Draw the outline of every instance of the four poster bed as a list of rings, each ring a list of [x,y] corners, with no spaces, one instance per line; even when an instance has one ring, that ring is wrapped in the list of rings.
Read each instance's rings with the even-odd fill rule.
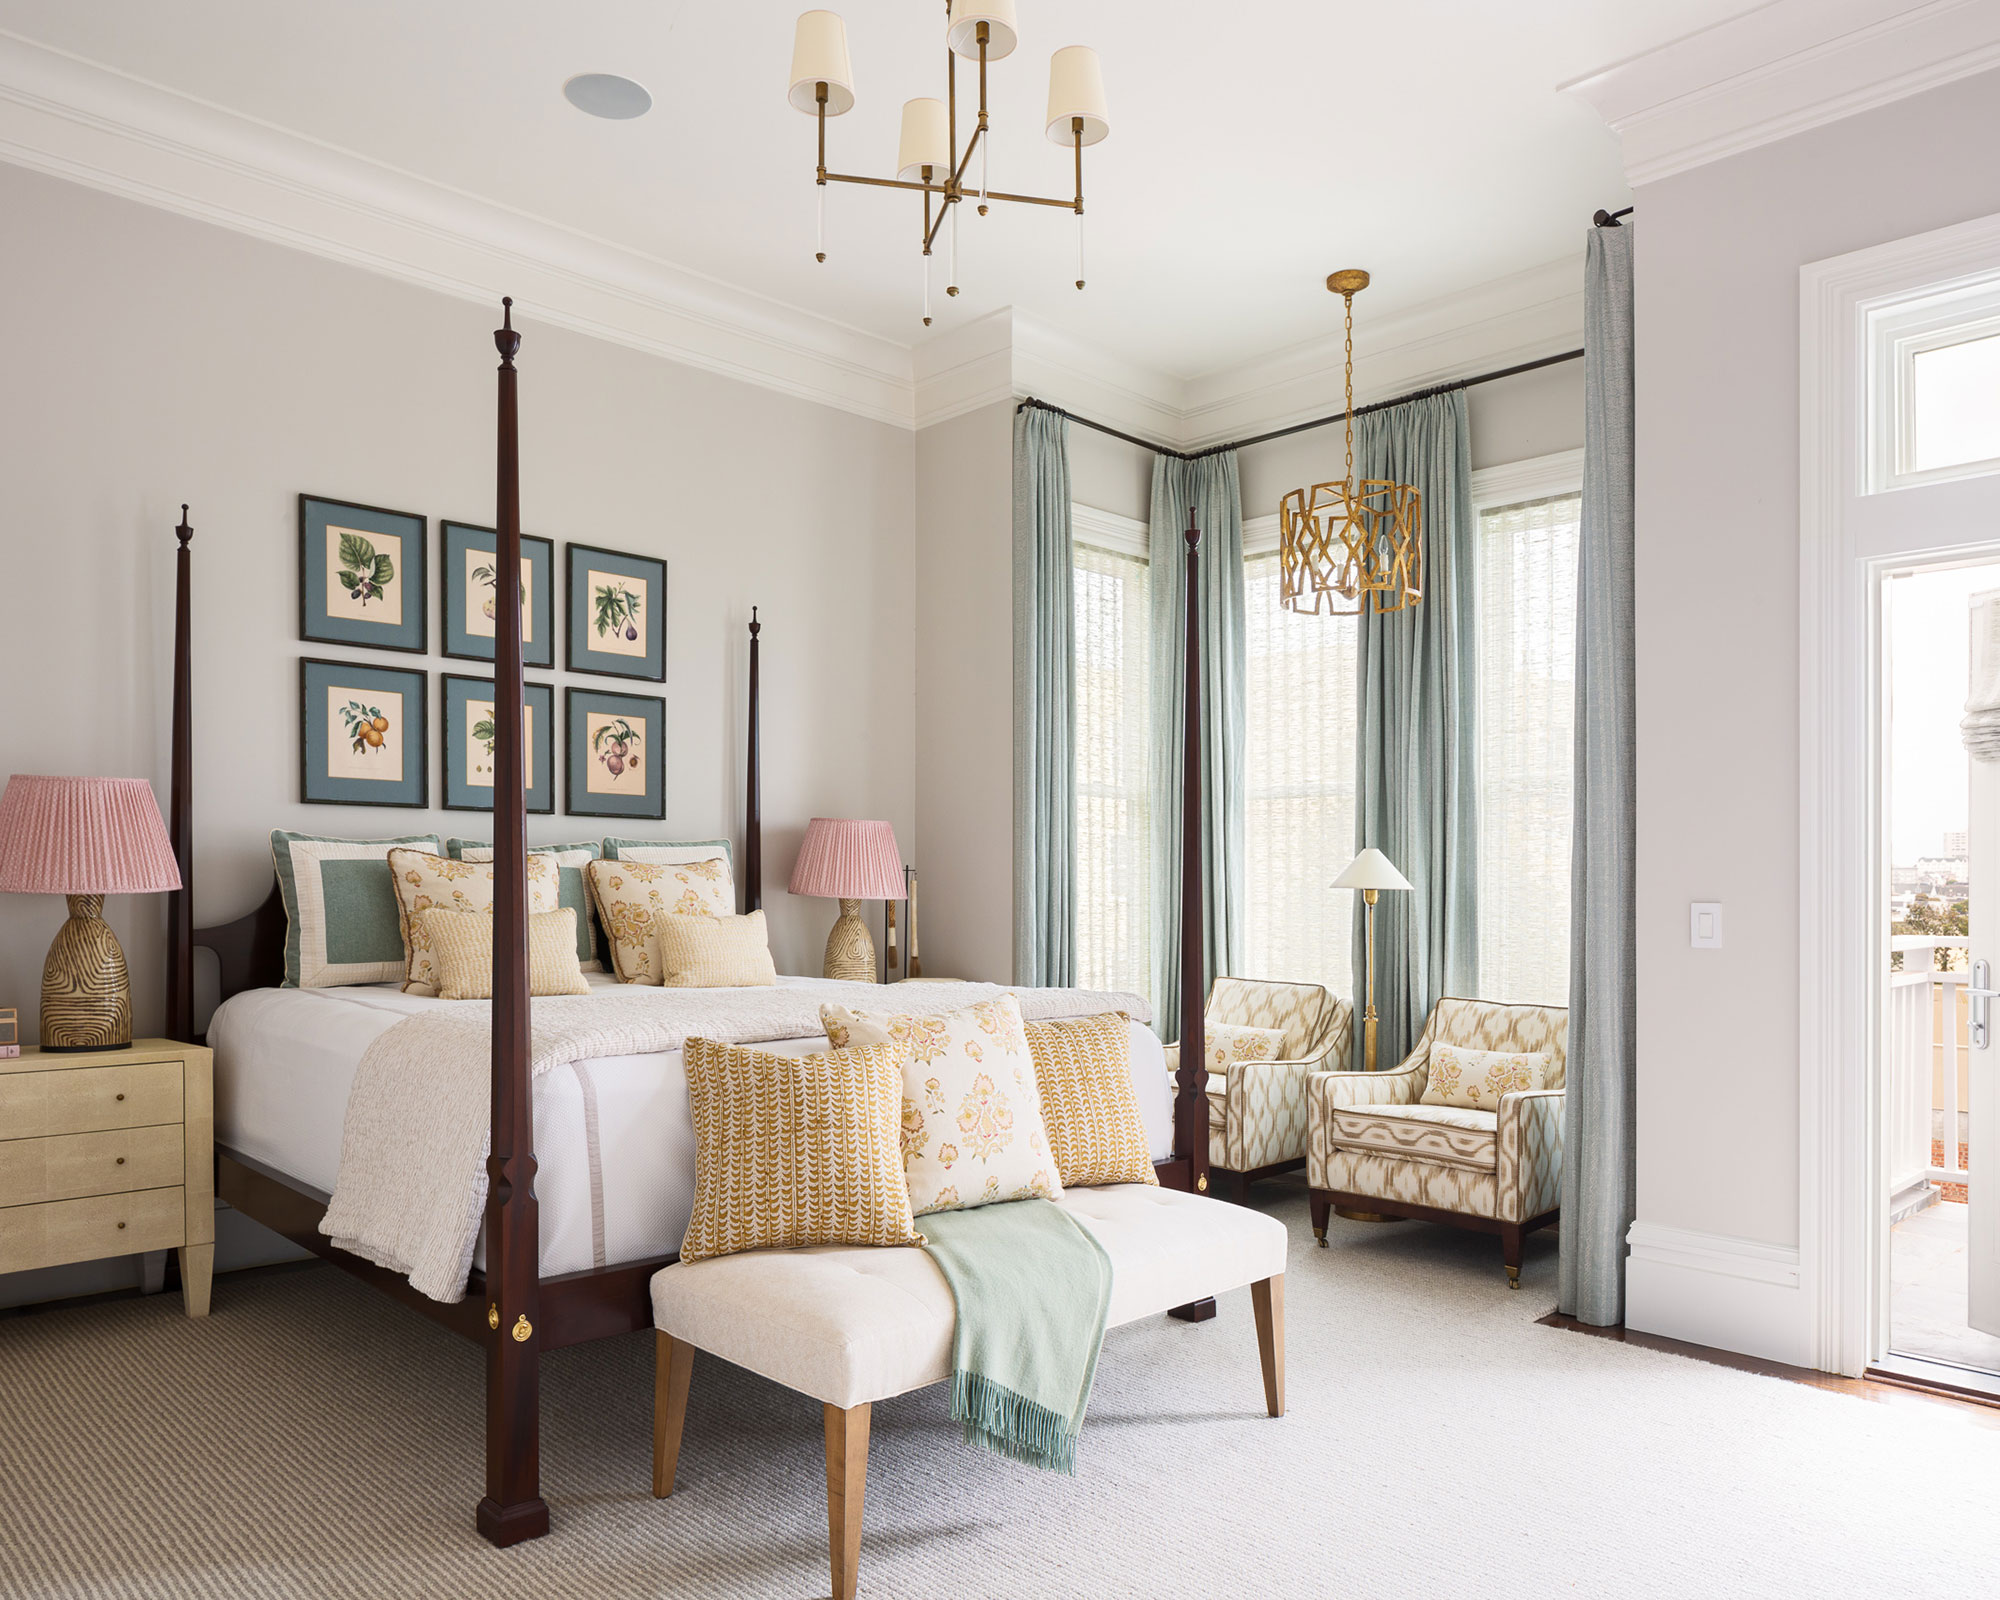
[[[461,1299],[451,1303],[415,1288],[405,1275],[335,1245],[320,1229],[331,1191],[297,1175],[306,1162],[265,1160],[227,1141],[228,1119],[218,1118],[217,1193],[244,1214],[483,1347],[486,1367],[486,1490],[475,1517],[481,1535],[503,1547],[547,1532],[549,1521],[539,1482],[539,1357],[543,1351],[653,1326],[650,1279],[676,1257],[661,1242],[637,1259],[607,1260],[601,1215],[594,1213],[597,1244],[592,1266],[549,1274],[536,1181],[535,1104],[544,1078],[531,1079],[525,793],[519,779],[495,784],[490,1120],[482,1260],[476,1257]],[[280,989],[288,918],[278,887],[247,917],[205,930],[193,927],[191,527],[178,526],[170,827],[183,881],[169,909],[167,1033],[195,1042],[194,949],[208,948],[219,965],[219,1001]],[[1196,822],[1200,767],[1200,661],[1196,597],[1199,532],[1191,517],[1186,536],[1186,717],[1183,786],[1180,1037],[1200,1039],[1203,1029],[1201,832]],[[1159,1095],[1156,1167],[1162,1185],[1201,1192],[1208,1187],[1208,1112],[1202,1050],[1182,1050],[1169,1106],[1162,1073],[1151,1076]],[[495,343],[499,352],[496,514],[498,570],[512,570],[520,551],[516,353],[521,345],[507,300]],[[496,617],[494,771],[523,775],[522,646],[518,608],[501,606]],[[762,905],[759,624],[753,611],[749,634],[746,788],[740,895],[746,913]],[[304,1061],[263,1093],[296,1098],[321,1131],[346,1087]],[[322,1035],[391,1028],[402,996],[378,992],[347,1009],[321,1007],[310,1026]],[[1176,1309],[1188,1321],[1214,1315],[1213,1300]],[[590,1175],[594,1204],[601,1184],[593,1121]],[[284,997],[335,992],[284,990]]]

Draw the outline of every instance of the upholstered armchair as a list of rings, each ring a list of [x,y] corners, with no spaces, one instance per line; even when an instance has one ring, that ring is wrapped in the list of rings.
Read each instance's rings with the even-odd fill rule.
[[[1329,1210],[1372,1220],[1407,1217],[1498,1234],[1510,1287],[1518,1289],[1524,1235],[1559,1219],[1568,1010],[1451,998],[1438,1001],[1415,1047],[1396,1070],[1373,1073],[1315,1072],[1308,1079],[1310,1204],[1315,1236],[1323,1247]],[[1546,1052],[1551,1058],[1542,1089],[1501,1093],[1493,1110],[1423,1103],[1433,1044],[1518,1053]]]
[[[1205,1012],[1210,1171],[1215,1181],[1231,1180],[1235,1199],[1244,1200],[1253,1181],[1306,1164],[1307,1076],[1325,1066],[1346,1061],[1351,1045],[1352,1007],[1319,985],[1220,976],[1214,981]],[[1169,1075],[1179,1071],[1179,1046],[1166,1048]]]

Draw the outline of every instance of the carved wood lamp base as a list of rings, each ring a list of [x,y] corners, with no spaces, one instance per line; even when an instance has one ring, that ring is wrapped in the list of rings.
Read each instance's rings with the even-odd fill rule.
[[[42,979],[39,1038],[45,1052],[86,1052],[129,1047],[132,1041],[130,992],[125,958],[116,936],[101,916],[103,894],[79,894],[66,897],[70,915],[49,948]]]
[[[823,977],[827,979],[860,982],[874,982],[878,980],[876,951],[869,930],[858,914],[861,901],[843,898],[840,902],[841,914],[829,934],[823,961]]]

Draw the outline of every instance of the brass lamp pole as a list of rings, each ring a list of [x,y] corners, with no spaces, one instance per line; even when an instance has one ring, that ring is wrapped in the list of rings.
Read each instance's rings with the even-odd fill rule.
[[[1382,890],[1409,891],[1414,887],[1377,848],[1369,847],[1361,852],[1334,881],[1332,887],[1360,890],[1365,906],[1365,986],[1364,1037],[1365,1071],[1377,1071],[1378,1016],[1374,1000],[1375,962],[1374,918],[1377,900]]]

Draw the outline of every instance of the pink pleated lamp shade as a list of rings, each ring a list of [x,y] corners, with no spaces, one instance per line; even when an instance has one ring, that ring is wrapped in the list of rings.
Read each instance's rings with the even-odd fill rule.
[[[901,855],[888,821],[811,818],[789,881],[791,894],[847,899],[901,899],[906,892]]]
[[[144,779],[15,775],[0,796],[0,892],[63,894],[123,894],[168,891],[182,887],[176,860],[151,785]]]

